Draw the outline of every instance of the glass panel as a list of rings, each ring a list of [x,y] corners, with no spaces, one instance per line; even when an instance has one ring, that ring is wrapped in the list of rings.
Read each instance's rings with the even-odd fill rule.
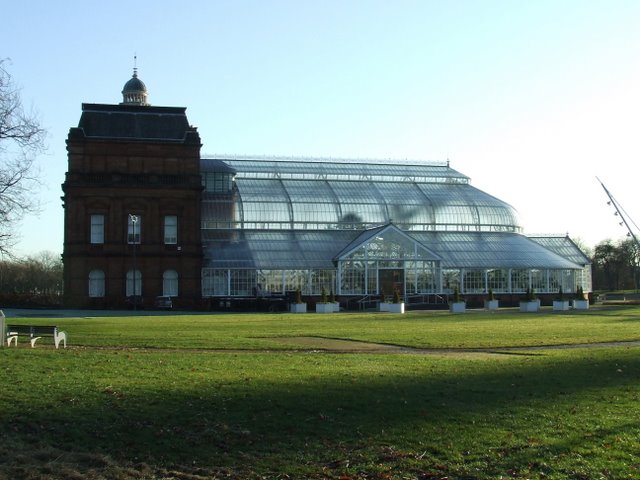
[[[304,294],[309,294],[308,279],[308,271],[304,270],[286,270],[285,273],[285,291],[289,292],[294,291],[298,289]]]
[[[219,296],[225,296],[229,295],[228,286],[228,270],[224,269],[216,269],[206,268],[202,270],[202,293],[203,297],[207,297],[216,295]]]
[[[485,292],[485,270],[464,270],[464,286],[461,293],[481,293]]]
[[[317,269],[319,270],[313,270],[310,272],[311,278],[311,294],[316,295],[321,295],[323,288],[327,296],[332,292],[335,294],[336,291],[335,286],[335,270]]]
[[[548,291],[546,275],[546,270],[534,269],[530,271],[531,283],[531,287],[534,292],[546,292]]]
[[[178,273],[174,270],[168,270],[163,273],[163,296],[178,296]]]
[[[341,290],[342,294],[365,294],[365,270],[364,263],[359,261],[347,261],[343,263],[341,285]]]
[[[89,286],[88,290],[89,292],[89,297],[105,297],[105,273],[100,270],[92,270],[89,274]]]
[[[257,275],[256,296],[275,294],[284,294],[283,285],[283,270],[258,270]]]
[[[178,224],[177,216],[173,215],[168,215],[164,217],[164,244],[177,244],[177,240]]]
[[[524,269],[515,269],[511,271],[512,293],[522,293],[526,292],[529,287],[529,271]]]
[[[442,269],[443,283],[443,291],[448,294],[452,293],[456,287],[460,292],[460,270],[456,269]]]
[[[504,269],[493,269],[487,271],[487,288],[492,290],[495,293],[507,293],[509,288],[508,283],[509,275],[508,270]]]
[[[105,216],[100,214],[91,215],[90,220],[90,244],[104,244],[104,222]]]

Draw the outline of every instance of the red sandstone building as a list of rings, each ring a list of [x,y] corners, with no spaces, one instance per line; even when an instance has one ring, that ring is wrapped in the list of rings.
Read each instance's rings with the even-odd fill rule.
[[[134,71],[133,77],[124,86],[122,103],[118,105],[84,104],[78,126],[70,129],[67,141],[68,171],[62,188],[65,213],[64,264],[65,306],[78,308],[98,307],[152,306],[159,295],[172,296],[175,306],[194,307],[200,296],[200,278],[202,255],[200,224],[200,210],[202,190],[199,164],[201,143],[197,129],[189,125],[184,108],[148,106],[146,87]]]

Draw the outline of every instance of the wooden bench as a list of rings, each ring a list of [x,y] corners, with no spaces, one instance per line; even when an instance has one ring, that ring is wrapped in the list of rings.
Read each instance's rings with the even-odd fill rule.
[[[31,346],[34,349],[36,341],[43,337],[53,337],[56,349],[59,348],[60,341],[66,349],[66,332],[58,330],[57,326],[27,325],[7,325],[6,332],[7,346],[11,346],[12,341],[17,348],[18,336],[25,336],[30,338]]]

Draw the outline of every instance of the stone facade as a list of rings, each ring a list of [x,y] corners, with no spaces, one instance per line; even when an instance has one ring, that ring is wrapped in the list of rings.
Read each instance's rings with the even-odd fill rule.
[[[112,105],[84,104],[79,126],[70,130],[67,141],[68,170],[64,184],[65,233],[63,254],[65,305],[72,308],[120,308],[135,305],[145,308],[154,306],[156,296],[171,295],[174,307],[194,308],[199,304],[201,293],[200,281],[202,262],[200,223],[202,188],[200,173],[200,138],[197,130],[189,125],[184,108],[128,104]]]

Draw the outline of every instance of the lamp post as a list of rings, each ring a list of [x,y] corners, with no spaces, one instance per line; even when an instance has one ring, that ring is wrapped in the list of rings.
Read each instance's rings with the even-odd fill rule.
[[[137,270],[136,259],[136,245],[137,241],[136,236],[136,225],[138,220],[138,216],[130,213],[129,217],[131,221],[132,225],[132,232],[133,254],[133,269],[132,276],[133,298],[133,306],[134,312],[137,308],[136,282],[136,274]]]

